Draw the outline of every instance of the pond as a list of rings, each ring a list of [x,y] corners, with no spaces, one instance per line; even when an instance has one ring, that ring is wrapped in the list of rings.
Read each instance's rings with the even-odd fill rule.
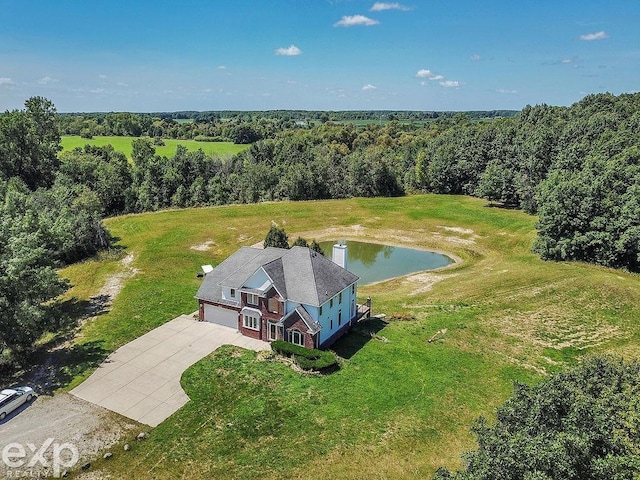
[[[453,263],[452,259],[443,254],[415,249],[347,240],[340,242],[347,246],[347,269],[360,277],[360,285],[364,285],[425,270],[431,270],[446,266]],[[331,259],[333,246],[337,241],[319,242],[326,257]]]

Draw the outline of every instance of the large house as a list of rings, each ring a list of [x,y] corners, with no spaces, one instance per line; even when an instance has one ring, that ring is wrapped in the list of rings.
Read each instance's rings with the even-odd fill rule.
[[[199,300],[199,317],[201,321],[206,321],[234,328],[244,335],[265,341],[284,340],[309,348],[326,348],[348,329],[357,317],[358,311],[356,301],[358,276],[347,270],[347,246],[336,244],[333,248],[333,261],[308,248],[296,246],[290,249],[243,247],[207,273],[195,297]]]

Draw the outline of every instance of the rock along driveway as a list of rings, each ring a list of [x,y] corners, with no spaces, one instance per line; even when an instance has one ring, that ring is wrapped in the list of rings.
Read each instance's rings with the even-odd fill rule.
[[[243,336],[234,329],[206,322],[196,321],[192,316],[184,315],[174,319],[119,348],[108,357],[87,380],[69,393],[154,428],[190,400],[180,385],[181,374],[190,366],[225,344],[229,344],[258,351],[270,349],[269,343]]]

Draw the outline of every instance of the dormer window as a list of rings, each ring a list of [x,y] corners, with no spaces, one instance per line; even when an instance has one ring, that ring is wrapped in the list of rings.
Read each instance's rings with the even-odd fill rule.
[[[230,296],[231,298],[235,298],[235,289],[230,289]]]
[[[246,301],[248,305],[250,305],[257,306],[259,303],[259,299],[258,295],[249,293],[247,293],[246,297]]]

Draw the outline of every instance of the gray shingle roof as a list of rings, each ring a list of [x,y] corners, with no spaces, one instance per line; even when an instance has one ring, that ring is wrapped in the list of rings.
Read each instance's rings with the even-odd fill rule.
[[[212,271],[205,275],[204,279],[195,297],[198,299],[220,303],[230,303],[222,299],[222,291],[223,287],[239,289],[246,280],[259,268],[265,263],[265,260],[270,261],[280,256],[289,250],[275,248],[259,249],[248,247],[242,247],[218,265]],[[237,305],[238,301],[233,304]]]
[[[296,246],[289,250],[275,248],[259,249],[248,247],[243,247],[217,266],[212,272],[208,273],[196,295],[198,299],[222,303],[222,288],[240,288],[261,266],[273,282],[275,287],[284,299],[308,305],[319,306],[358,280],[358,276],[344,269],[325,257],[305,247]]]

